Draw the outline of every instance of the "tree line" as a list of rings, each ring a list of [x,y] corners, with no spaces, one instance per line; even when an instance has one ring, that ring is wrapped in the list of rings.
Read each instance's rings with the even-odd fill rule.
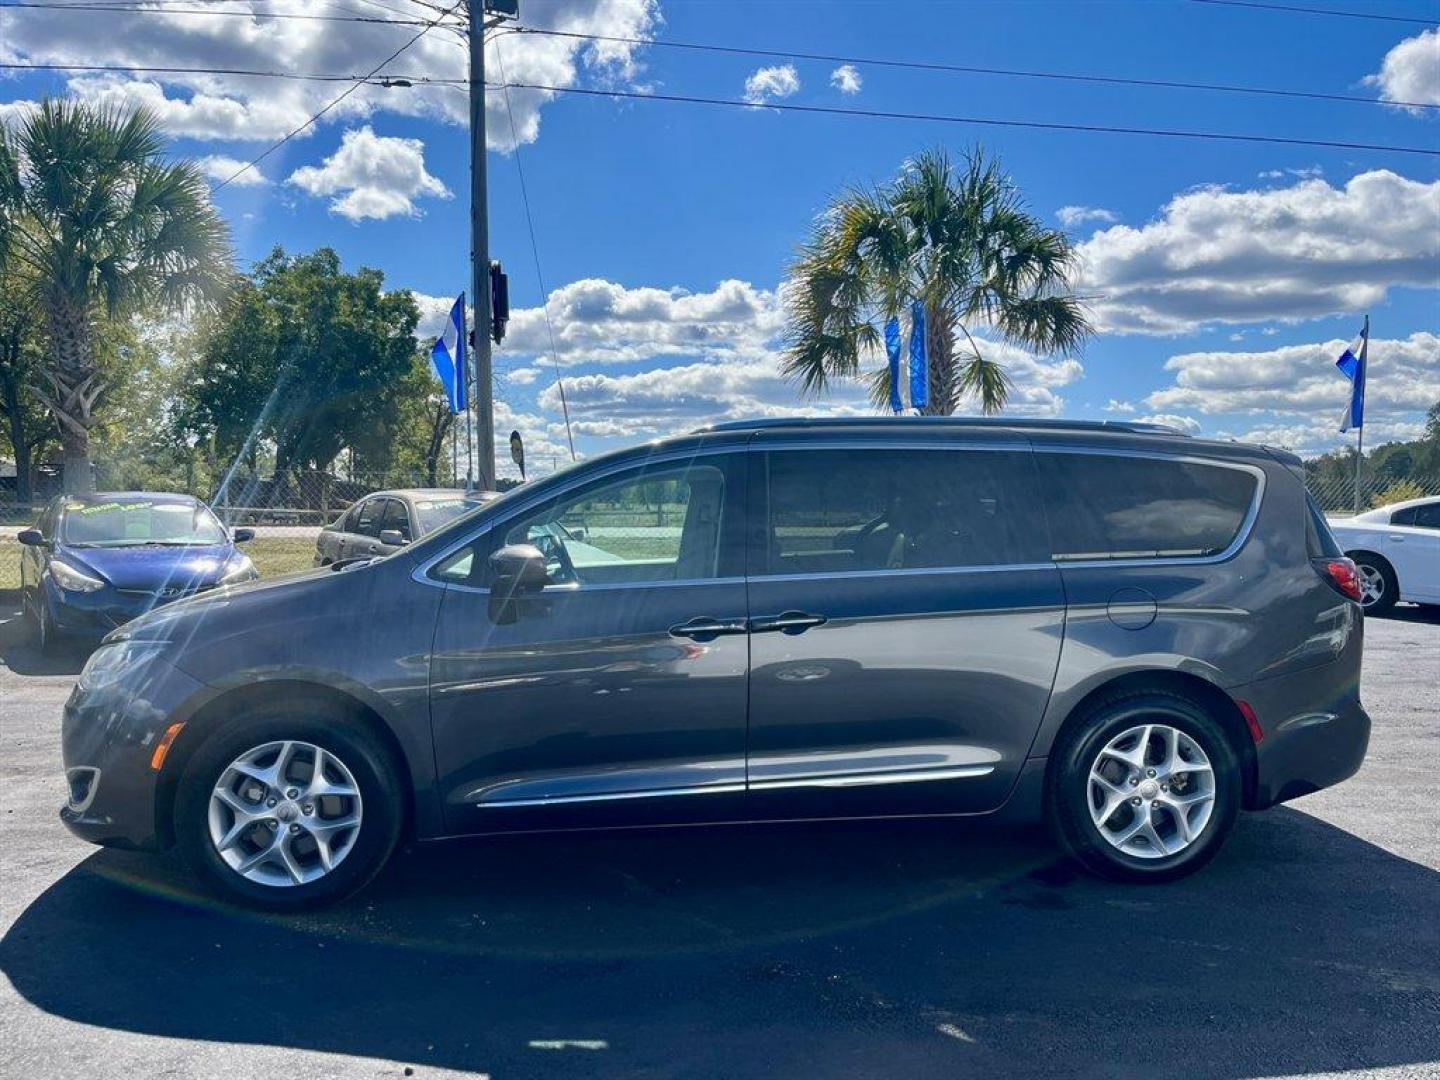
[[[158,123],[151,114],[47,99],[0,138],[0,449],[16,462],[17,502],[32,502],[36,463],[60,453],[66,491],[93,491],[97,460],[109,487],[175,487],[213,493],[236,463],[253,478],[264,472],[279,480],[306,470],[325,470],[346,449],[353,471],[403,471],[432,486],[438,482],[452,420],[414,337],[420,316],[412,293],[385,289],[383,273],[369,267],[346,273],[332,249],[293,256],[278,247],[247,274],[236,272],[227,227],[210,202],[206,182],[192,162],[166,160]]]

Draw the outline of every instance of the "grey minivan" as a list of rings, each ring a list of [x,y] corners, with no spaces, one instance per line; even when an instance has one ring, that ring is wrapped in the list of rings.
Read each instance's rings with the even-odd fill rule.
[[[916,418],[737,422],[598,458],[516,490],[384,559],[220,591],[155,611],[112,633],[86,666],[65,708],[66,824],[93,842],[151,849],[177,844],[214,890],[245,903],[281,909],[334,900],[369,881],[405,833],[424,839],[513,831],[831,818],[985,815],[1047,822],[1062,848],[1092,870],[1122,880],[1168,880],[1195,870],[1214,855],[1242,810],[1266,807],[1344,780],[1361,765],[1371,725],[1358,697],[1363,625],[1356,574],[1305,492],[1298,458],[1270,448],[1196,439],[1146,425]]]

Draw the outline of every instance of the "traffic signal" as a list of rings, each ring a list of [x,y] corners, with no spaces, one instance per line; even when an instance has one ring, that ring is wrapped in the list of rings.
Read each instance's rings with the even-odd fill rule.
[[[491,335],[495,344],[500,344],[504,338],[509,317],[508,277],[503,271],[499,262],[492,262],[490,266],[491,307],[492,319]]]

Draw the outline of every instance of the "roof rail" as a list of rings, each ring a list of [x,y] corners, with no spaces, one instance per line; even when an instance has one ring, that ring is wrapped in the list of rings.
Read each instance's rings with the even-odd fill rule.
[[[1178,436],[1185,437],[1188,433],[1171,425],[1134,421],[1044,419],[954,416],[892,416],[877,415],[872,417],[797,417],[726,421],[702,428],[697,432],[717,432],[765,429],[879,426],[894,423],[943,427],[985,427],[1039,430],[1107,431]]]

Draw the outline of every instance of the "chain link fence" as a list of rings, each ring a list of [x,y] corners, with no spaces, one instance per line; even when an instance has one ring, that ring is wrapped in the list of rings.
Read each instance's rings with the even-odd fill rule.
[[[348,475],[307,470],[276,477],[239,473],[213,484],[204,478],[189,476],[178,482],[144,485],[144,489],[189,494],[210,504],[221,518],[231,524],[258,525],[320,525],[328,523],[362,497],[378,490],[430,487],[424,474],[418,470],[371,471]],[[59,471],[42,466],[34,472],[29,499],[21,499],[13,476],[0,476],[0,525],[30,524],[49,500],[62,492]],[[95,465],[96,490],[126,490],[136,485],[114,474],[103,461]],[[450,476],[441,477],[441,486],[449,486]]]
[[[1359,505],[1361,511],[1410,499],[1431,496],[1440,496],[1440,476],[1417,476],[1397,477],[1382,475],[1362,475],[1359,486]],[[1353,514],[1356,501],[1356,484],[1353,476],[1311,474],[1307,479],[1307,488],[1325,513],[1329,516],[1339,517]]]

